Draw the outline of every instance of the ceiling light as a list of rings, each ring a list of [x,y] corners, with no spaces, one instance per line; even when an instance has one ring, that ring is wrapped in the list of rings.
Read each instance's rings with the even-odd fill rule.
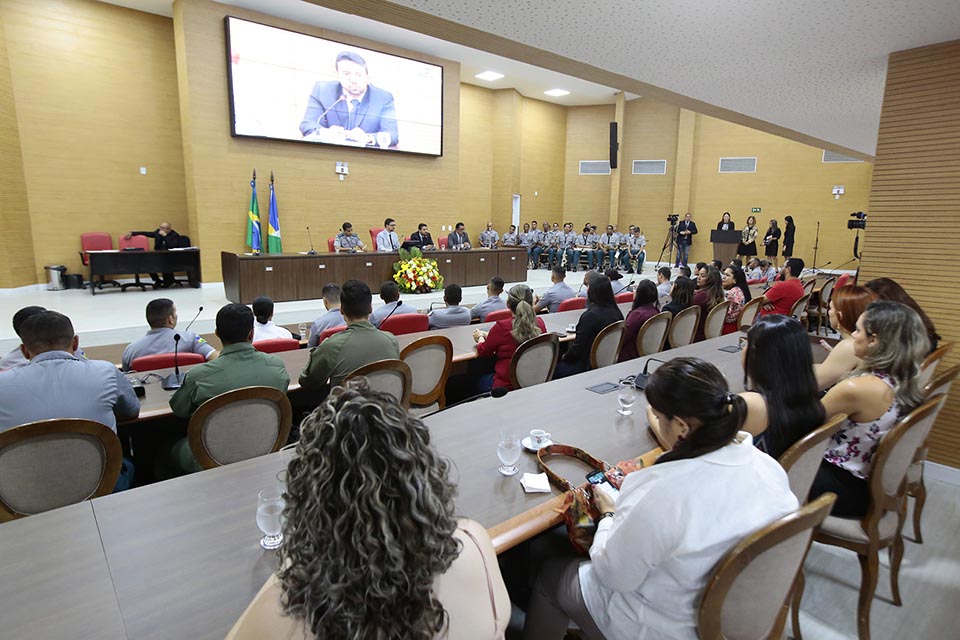
[[[570,94],[570,91],[562,89],[550,89],[552,90],[545,91],[544,94],[553,97],[560,97],[565,96]]]
[[[487,71],[475,75],[476,78],[483,80],[492,82],[493,81],[498,80],[504,77],[504,75],[500,73],[493,71]]]

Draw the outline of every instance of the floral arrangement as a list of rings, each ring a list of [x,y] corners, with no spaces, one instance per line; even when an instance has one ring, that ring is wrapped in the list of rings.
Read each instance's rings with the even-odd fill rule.
[[[424,258],[419,248],[413,246],[411,250],[399,249],[400,261],[395,263],[393,267],[395,272],[393,278],[402,292],[411,293],[426,293],[443,288],[443,278],[440,274],[435,260]]]

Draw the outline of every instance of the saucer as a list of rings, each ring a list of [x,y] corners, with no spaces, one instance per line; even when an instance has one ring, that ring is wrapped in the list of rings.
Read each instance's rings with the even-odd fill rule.
[[[524,448],[531,452],[537,452],[539,449],[554,444],[550,439],[546,440],[539,446],[534,445],[531,436],[527,436],[522,439],[521,443]]]

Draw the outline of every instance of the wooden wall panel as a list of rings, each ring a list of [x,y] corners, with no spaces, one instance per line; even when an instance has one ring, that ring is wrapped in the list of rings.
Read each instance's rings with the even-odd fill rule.
[[[532,218],[541,221],[558,222],[563,211],[564,195],[564,174],[566,118],[567,111],[565,107],[538,100],[522,98],[520,129],[517,133],[521,140],[520,170],[521,218],[527,220]],[[505,217],[506,227],[509,223],[511,209],[495,211],[495,222]]]
[[[0,236],[0,288],[16,287],[33,284],[37,281],[29,210],[16,108],[5,35],[3,14],[0,12],[0,174],[3,178],[0,182],[0,223],[5,231]]]
[[[609,158],[609,124],[615,117],[615,105],[568,107],[565,158],[564,189],[564,220],[573,223],[575,232],[579,232],[586,221],[599,225],[609,219],[610,185],[610,175],[579,175],[579,162],[583,160],[603,160]]]
[[[911,294],[930,316],[945,341],[960,342],[960,331],[956,319],[960,314],[960,292],[953,278],[946,276],[941,266],[947,265],[960,249],[960,90],[960,40],[896,53],[889,58],[886,89],[881,117],[861,275],[862,281],[881,276],[893,277]],[[956,384],[931,436],[929,460],[960,468],[960,392]],[[960,350],[955,349],[946,362],[952,364],[960,363]],[[912,264],[909,268],[895,268],[908,261]]]
[[[461,146],[466,152],[460,154],[460,192],[459,197],[460,209],[464,217],[472,220],[493,219],[498,230],[503,233],[509,223],[509,207],[499,207],[499,212],[495,212],[492,203],[492,186],[494,166],[493,153],[493,142],[487,123],[491,122],[494,116],[494,97],[492,91],[463,83],[460,87],[460,96]],[[473,235],[479,233],[480,229],[472,229]],[[436,228],[435,233],[440,233],[440,229]]]
[[[8,0],[2,4],[32,230],[34,257],[31,266],[37,279],[43,280],[43,264],[60,263],[79,270],[79,234],[85,231],[107,231],[116,236],[133,228],[154,228],[165,219],[183,232],[187,226],[172,22],[167,18],[85,0]],[[140,166],[148,168],[146,176],[139,173]]]
[[[522,144],[519,132],[522,120],[522,111],[523,97],[513,89],[493,91],[493,116],[486,125],[477,123],[490,137],[493,147],[492,154],[491,211],[489,215],[493,216],[495,211],[512,211],[512,196],[521,192],[521,170],[520,163]],[[523,215],[526,220],[530,217]]]

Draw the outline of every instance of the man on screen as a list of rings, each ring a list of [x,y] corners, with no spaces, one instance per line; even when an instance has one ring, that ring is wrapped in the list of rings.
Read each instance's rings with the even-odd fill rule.
[[[313,87],[300,129],[304,137],[314,135],[319,141],[343,144],[355,143],[365,146],[391,147],[398,144],[398,130],[393,96],[390,92],[376,87],[369,83],[367,67],[364,59],[354,52],[344,51],[337,55],[336,62],[338,81],[318,82]]]

